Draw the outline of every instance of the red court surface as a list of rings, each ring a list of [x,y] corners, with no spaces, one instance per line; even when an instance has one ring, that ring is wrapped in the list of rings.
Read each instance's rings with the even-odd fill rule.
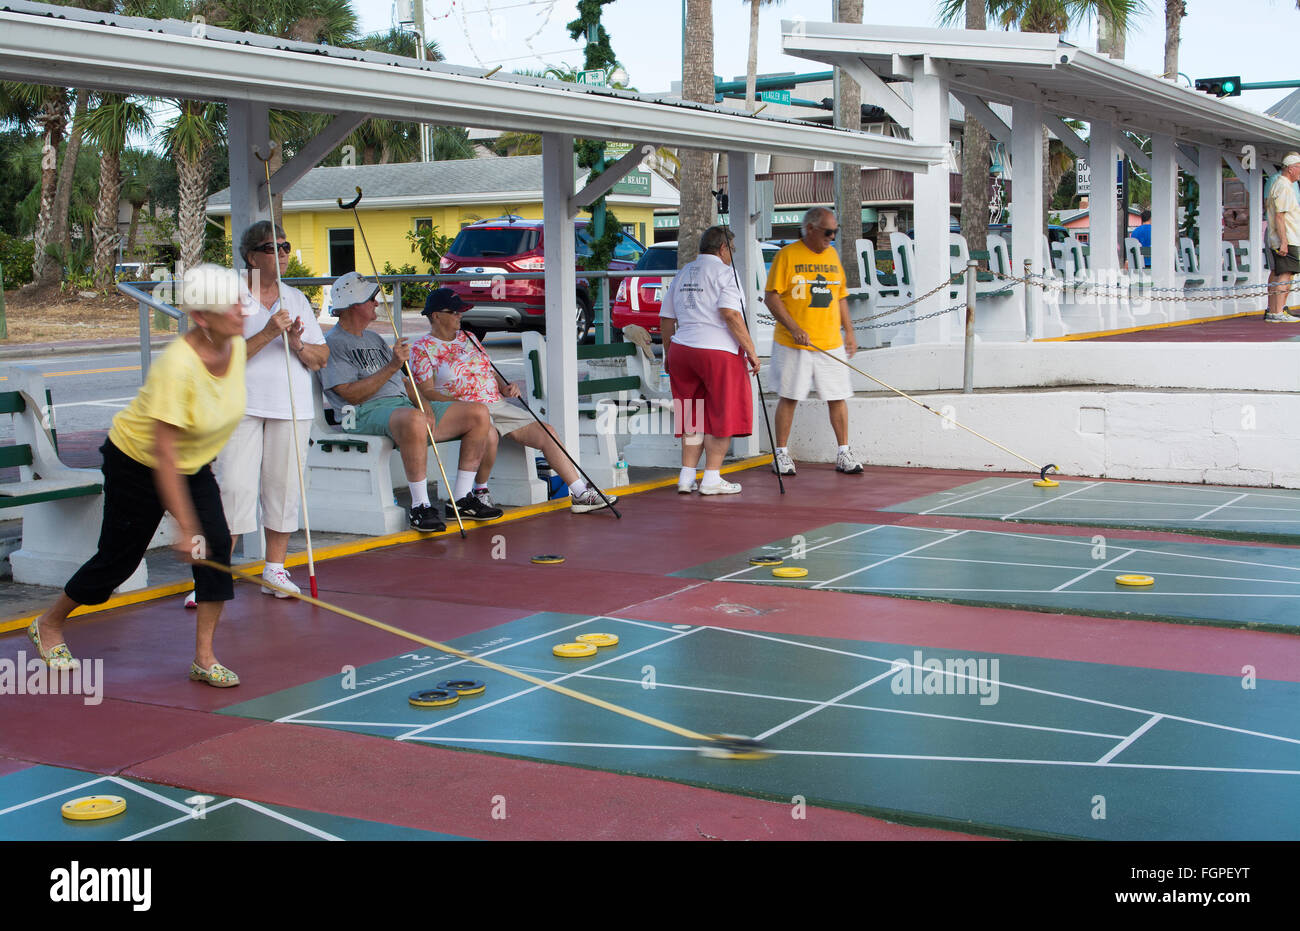
[[[794,821],[788,803],[610,771],[602,771],[214,713],[224,708],[424,647],[317,607],[265,597],[254,586],[240,584],[217,633],[217,655],[242,677],[240,687],[222,691],[187,681],[194,622],[175,596],[91,615],[67,627],[74,654],[104,659],[104,701],[87,707],[79,696],[5,696],[0,776],[29,764],[46,764],[465,837],[487,839],[933,839],[970,836],[822,808]],[[802,465],[782,496],[766,467],[734,474],[746,490],[733,498],[679,497],[671,487],[624,497],[621,518],[555,512],[472,530],[466,540],[450,535],[318,563],[320,599],[441,642],[546,611],[990,652],[1229,676],[1253,665],[1261,678],[1289,681],[1300,679],[1300,636],[966,606],[825,591],[809,592],[670,576],[675,572],[839,521],[937,526],[941,519],[874,510],[955,487],[987,474],[874,467],[861,476],[841,476],[826,466]],[[33,649],[20,631],[0,639],[0,661]],[[510,819],[489,816],[496,794],[513,800]],[[1117,539],[1154,539],[1182,535],[1110,530]],[[563,553],[563,565],[531,565],[537,553]],[[1060,531],[1017,524],[1018,533]],[[995,523],[944,519],[952,527]]]
[[[1099,341],[1146,342],[1262,342],[1288,341],[1300,335],[1300,325],[1265,323],[1262,311],[1256,314],[1200,323],[1170,326],[1095,337],[1090,338]]]

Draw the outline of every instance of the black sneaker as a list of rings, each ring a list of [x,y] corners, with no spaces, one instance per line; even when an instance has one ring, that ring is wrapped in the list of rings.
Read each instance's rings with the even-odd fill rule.
[[[431,505],[421,505],[408,509],[408,522],[412,529],[423,532],[440,532],[446,530],[446,525],[437,517],[435,508]]]
[[[495,520],[503,515],[503,510],[485,502],[479,497],[471,493],[456,501],[456,506],[462,520],[486,521]],[[445,508],[445,516],[454,519],[456,512],[449,501]]]

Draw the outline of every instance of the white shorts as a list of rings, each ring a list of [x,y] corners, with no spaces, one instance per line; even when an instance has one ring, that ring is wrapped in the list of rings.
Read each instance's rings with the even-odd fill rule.
[[[260,500],[263,527],[276,532],[293,532],[298,529],[300,494],[297,466],[293,446],[292,422],[245,415],[214,463],[214,472],[220,489],[223,508],[232,536],[252,533],[258,529],[257,508]],[[308,441],[312,420],[298,420],[297,425],[299,451],[305,471]]]
[[[526,409],[509,399],[503,398],[486,405],[488,409],[492,424],[500,436],[504,437],[522,428],[534,425],[536,422]]]
[[[805,400],[814,386],[822,401],[845,400],[853,396],[849,367],[815,350],[796,349],[774,342],[771,351],[768,384],[783,398],[798,401]],[[841,346],[827,351],[838,359],[847,361],[845,349]]]

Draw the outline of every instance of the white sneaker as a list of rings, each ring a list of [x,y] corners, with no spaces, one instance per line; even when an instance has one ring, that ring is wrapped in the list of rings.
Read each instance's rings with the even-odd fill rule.
[[[1285,312],[1275,314],[1266,314],[1264,318],[1266,322],[1275,323],[1300,323],[1300,318],[1291,315]]]
[[[736,494],[741,492],[742,488],[740,484],[723,480],[716,484],[711,485],[707,484],[699,486],[698,490],[701,495],[723,495]]]
[[[593,487],[589,487],[580,495],[570,495],[570,509],[572,513],[585,513],[605,508],[617,502],[619,497],[612,495],[606,495],[602,498],[601,493]]]
[[[193,610],[197,608],[196,595],[195,591],[191,590],[186,596],[184,603],[184,608]]]
[[[775,454],[772,466],[773,471],[783,476],[792,476],[796,474],[796,470],[793,461],[788,452],[778,450]]]
[[[273,570],[264,568],[262,579],[288,591],[286,592],[263,586],[261,590],[263,594],[273,594],[278,598],[288,598],[295,594],[300,594],[301,590],[291,579],[284,569]]]
[[[851,449],[837,452],[836,471],[847,474],[858,474],[863,472],[863,466],[853,455]]]
[[[679,480],[676,491],[680,494],[690,494],[698,490],[699,486],[698,482],[693,478],[688,482]]]

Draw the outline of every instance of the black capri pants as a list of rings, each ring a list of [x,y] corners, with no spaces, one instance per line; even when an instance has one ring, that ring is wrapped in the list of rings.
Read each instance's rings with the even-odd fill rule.
[[[107,439],[100,450],[103,456],[104,496],[103,521],[96,554],[78,570],[65,586],[64,593],[77,604],[90,605],[101,604],[108,600],[114,590],[134,572],[159,526],[165,510],[156,490],[153,470],[123,453]],[[205,540],[206,558],[229,566],[232,543],[221,502],[218,486],[209,463],[193,475],[184,476]],[[225,573],[205,566],[193,565],[196,602],[218,602],[233,600],[233,578]]]

